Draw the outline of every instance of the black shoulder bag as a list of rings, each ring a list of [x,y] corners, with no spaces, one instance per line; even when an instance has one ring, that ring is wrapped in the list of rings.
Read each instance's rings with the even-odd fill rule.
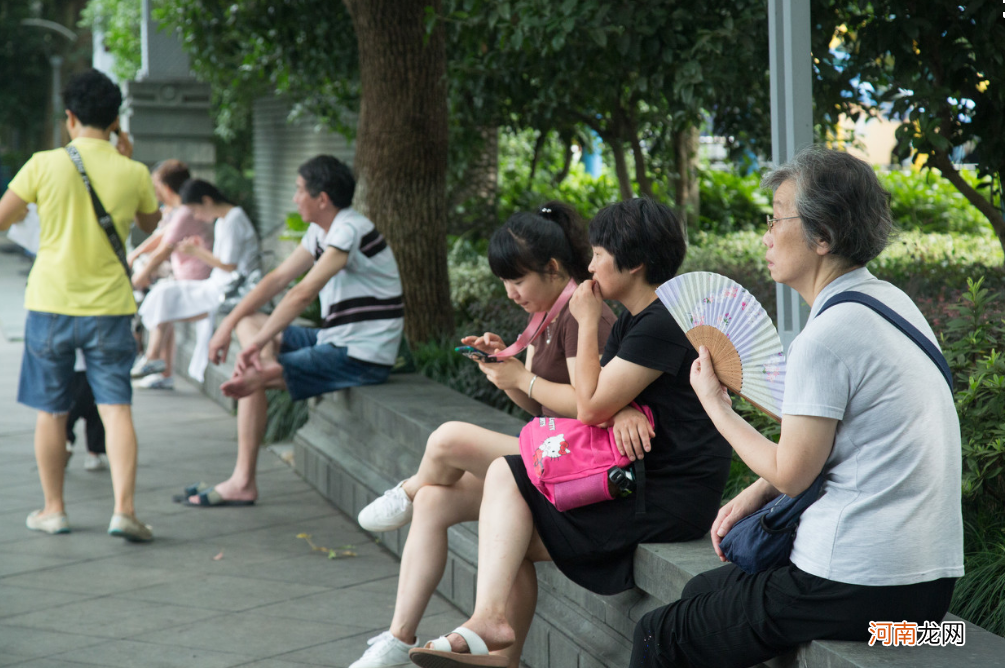
[[[782,494],[756,512],[738,521],[720,542],[720,548],[727,559],[746,572],[752,574],[787,564],[801,514],[818,499],[824,480],[822,471],[808,489],[793,498]],[[916,343],[932,360],[939,368],[952,391],[953,383],[950,367],[941,351],[916,328],[905,319],[874,297],[855,291],[846,291],[831,298],[824,304],[817,315],[837,304],[850,302],[864,305],[878,313]]]
[[[81,176],[88,191],[99,224],[107,235],[113,249],[126,274],[127,279],[131,279],[131,272],[122,241],[115,228],[112,218],[106,211],[98,196],[92,187],[83,165],[81,157],[76,147],[70,145],[65,148]]]

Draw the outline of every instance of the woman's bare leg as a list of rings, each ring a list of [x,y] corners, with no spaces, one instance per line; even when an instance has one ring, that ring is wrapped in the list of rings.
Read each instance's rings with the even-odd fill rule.
[[[535,529],[531,512],[517,486],[506,460],[498,459],[492,463],[486,475],[479,521],[479,556],[476,600],[474,614],[463,626],[477,633],[486,643],[491,651],[509,648],[517,642],[517,629],[507,617],[511,593],[526,561],[538,561],[550,559]],[[468,648],[463,638],[452,633],[448,638],[454,651],[466,652]],[[527,606],[519,608],[521,620],[527,615]]]
[[[153,360],[162,359],[164,341],[166,328],[170,327],[170,322],[162,322],[148,331],[148,342],[146,352],[146,357],[148,361]]]
[[[451,485],[459,480],[466,471],[482,479],[493,460],[501,456],[519,453],[519,442],[517,437],[499,433],[472,424],[460,422],[446,422],[430,435],[417,473],[406,481],[403,486],[405,493],[412,499],[421,487],[428,485]]]
[[[484,482],[467,472],[454,486],[425,486],[416,494],[414,516],[402,554],[395,608],[390,630],[395,637],[407,644],[415,643],[415,632],[433,593],[443,574],[446,564],[448,545],[447,529],[460,522],[476,520]]]
[[[163,334],[161,345],[161,357],[165,362],[165,370],[162,372],[164,377],[169,377],[173,375],[173,371],[175,356],[175,331],[173,323],[164,323]]]

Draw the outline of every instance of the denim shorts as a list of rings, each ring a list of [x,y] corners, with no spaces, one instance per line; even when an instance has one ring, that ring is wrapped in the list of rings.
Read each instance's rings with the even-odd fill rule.
[[[135,358],[137,347],[131,328],[132,315],[102,316],[73,316],[33,311],[28,311],[25,332],[25,344],[18,390],[18,401],[37,410],[50,413],[67,413],[72,405],[72,381],[74,373],[75,351],[80,348],[85,358],[87,379],[97,404],[131,404],[132,392],[130,381],[130,370]]]
[[[387,380],[392,367],[359,360],[349,357],[347,348],[324,343],[317,345],[318,329],[289,326],[282,332],[282,342],[278,361],[282,367],[284,381],[293,400],[299,400],[350,387],[382,383]]]

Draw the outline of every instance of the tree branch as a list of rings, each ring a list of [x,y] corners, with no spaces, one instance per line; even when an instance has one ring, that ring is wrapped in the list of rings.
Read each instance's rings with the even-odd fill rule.
[[[963,178],[952,163],[947,153],[939,151],[933,151],[928,162],[930,166],[938,169],[946,179],[950,181],[965,198],[987,218],[995,232],[1004,250],[1005,248],[1005,218],[1002,214],[989,200],[985,198]]]

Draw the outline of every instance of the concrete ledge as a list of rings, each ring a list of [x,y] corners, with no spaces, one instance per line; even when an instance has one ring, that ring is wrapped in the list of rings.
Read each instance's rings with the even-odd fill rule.
[[[341,391],[311,401],[308,422],[294,437],[296,471],[342,511],[353,517],[367,504],[416,469],[429,434],[443,422],[460,419],[503,432],[516,433],[522,422],[418,375],[396,375],[386,384]],[[641,545],[634,556],[637,589],[608,597],[598,596],[572,583],[552,564],[538,564],[539,602],[524,652],[522,661],[532,668],[609,668],[628,664],[634,626],[643,614],[678,598],[685,584],[697,574],[721,566],[707,538],[686,543]],[[1001,665],[1005,654],[1005,640],[968,622],[964,647],[870,647],[862,642],[815,641],[790,654],[766,662],[772,668],[898,668],[950,668]],[[436,590],[469,615],[474,605],[477,558],[477,523],[466,523],[449,530],[449,549],[446,571]],[[202,390],[230,410],[235,403],[219,393],[218,386],[232,373],[232,364],[208,368]],[[179,372],[187,369],[195,329],[186,323],[177,326]],[[377,536],[390,551],[400,556],[407,534],[407,527]]]

